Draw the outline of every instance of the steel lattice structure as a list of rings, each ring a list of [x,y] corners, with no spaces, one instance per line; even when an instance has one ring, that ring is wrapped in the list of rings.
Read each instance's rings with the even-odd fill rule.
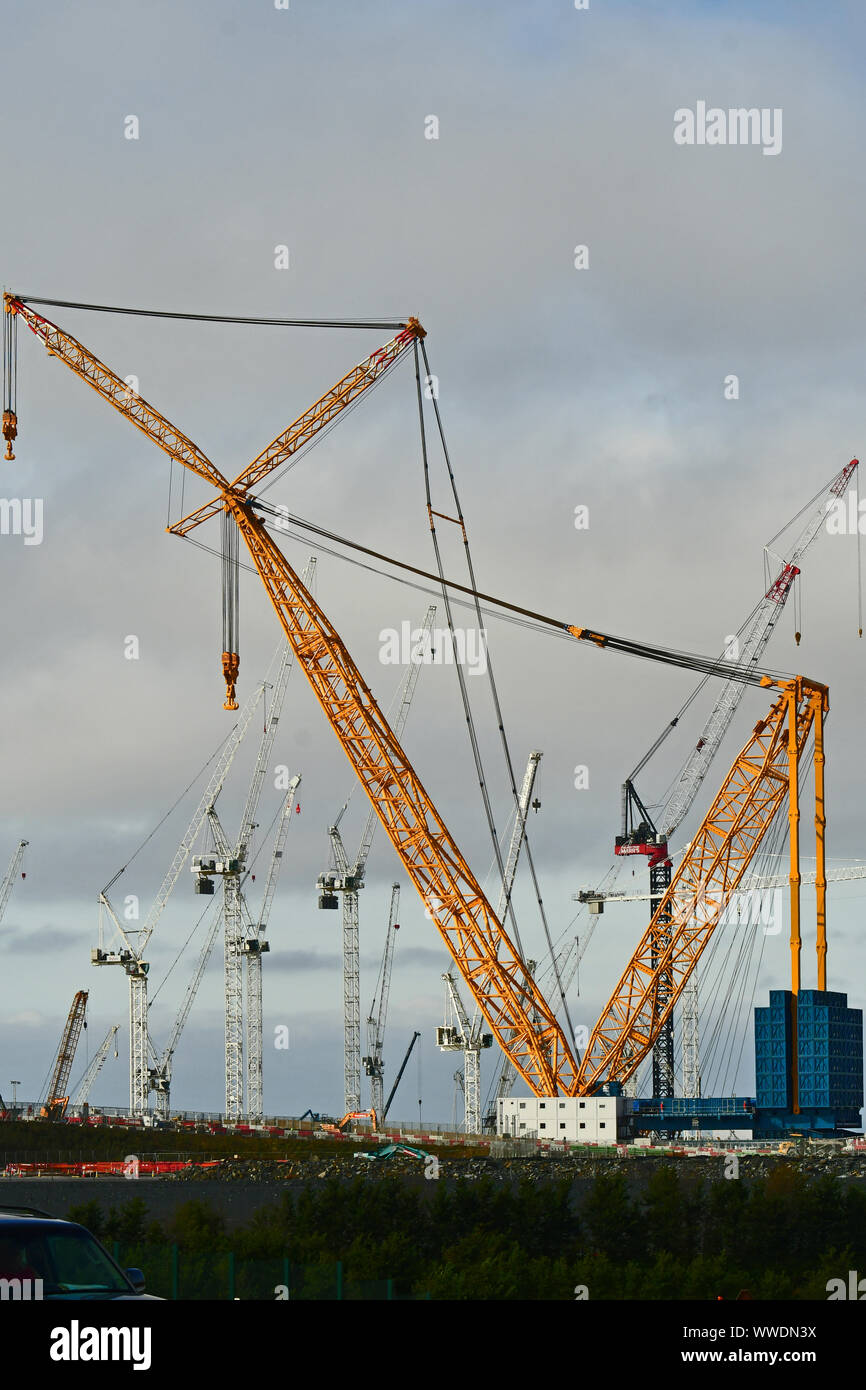
[[[653,1045],[720,914],[788,791],[792,802],[792,857],[798,844],[794,835],[798,761],[813,722],[822,729],[827,690],[800,677],[787,682],[765,677],[762,684],[778,686],[782,692],[737,760],[657,912],[670,912],[670,941],[659,952],[655,917],[593,1032],[583,1063],[578,1063],[552,1011],[494,911],[340,637],[255,513],[250,479],[263,477],[262,454],[230,484],[200,451],[77,342],[12,295],[5,296],[5,310],[23,318],[49,348],[150,438],[218,491],[211,511],[231,513],[295,656],[412,881],[494,1035],[536,1095],[587,1094],[610,1080],[626,1080]],[[715,673],[719,664],[610,637],[587,628],[563,625],[578,641]],[[423,330],[414,319],[381,354],[392,353],[388,366]],[[269,449],[268,472],[281,465],[292,449],[288,436],[281,436]],[[799,962],[799,912],[792,912],[792,960]],[[320,428],[336,417],[340,401],[316,410]],[[228,704],[233,697],[237,662],[230,670],[223,659]],[[822,891],[819,885],[819,961],[822,947]],[[786,716],[790,719],[790,740],[783,735]],[[816,795],[820,757],[816,739]],[[188,530],[203,516],[182,522]],[[792,909],[796,903],[792,868]],[[754,672],[742,678],[756,684]]]

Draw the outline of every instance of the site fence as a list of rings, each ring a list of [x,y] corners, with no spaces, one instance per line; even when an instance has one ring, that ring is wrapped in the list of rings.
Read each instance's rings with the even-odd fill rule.
[[[403,1281],[391,1278],[375,1280],[353,1280],[346,1278],[342,1261],[311,1265],[294,1264],[288,1257],[250,1258],[229,1251],[217,1255],[183,1252],[178,1246],[124,1245],[115,1241],[112,1246],[113,1257],[122,1269],[141,1269],[145,1275],[147,1292],[170,1301],[427,1301],[430,1294],[413,1292]]]
[[[275,1132],[277,1137],[307,1137],[315,1133],[321,1125],[336,1125],[340,1118],[322,1114],[315,1117],[266,1116],[260,1124],[251,1125],[244,1122],[228,1121],[222,1112],[173,1111],[168,1119],[158,1118],[150,1111],[146,1119],[133,1114],[128,1107],[91,1106],[86,1114],[70,1109],[64,1117],[65,1123],[81,1127],[119,1126],[139,1130],[209,1127],[235,1135],[266,1136]],[[484,1146],[490,1141],[488,1137],[464,1134],[450,1125],[428,1124],[419,1125],[417,1120],[404,1122],[389,1119],[386,1126],[376,1132],[383,1137],[440,1144]],[[20,1102],[7,1107],[6,1119],[35,1122],[41,1118],[39,1103]],[[328,1134],[329,1138],[352,1140],[370,1135],[371,1130],[359,1128],[342,1135]]]

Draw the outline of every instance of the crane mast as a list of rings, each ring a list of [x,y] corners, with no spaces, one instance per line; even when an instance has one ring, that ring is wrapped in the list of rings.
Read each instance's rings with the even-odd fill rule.
[[[463,1028],[462,1037],[463,1061],[464,1133],[479,1135],[482,1131],[482,1119],[480,1089],[480,1051],[492,1044],[492,1036],[483,1032],[477,1006],[471,1026]],[[534,749],[529,756],[517,802],[515,822],[512,830],[496,912],[498,920],[504,922],[510,905],[519,856],[524,841],[526,821],[542,753]],[[496,1096],[507,1094],[514,1081],[516,1073],[507,1055],[502,1053],[494,1088]],[[449,996],[457,1001],[458,1015],[465,1010],[456,982],[451,975],[443,975]],[[536,962],[528,962],[529,973],[534,975]]]
[[[396,932],[399,928],[398,915],[399,911],[400,883],[394,883],[392,887],[386,940],[376,988],[367,1021],[367,1037],[368,1055],[362,1059],[366,1074],[370,1079],[371,1107],[377,1115],[382,1115],[384,1106],[383,1059],[384,1036],[387,1016]]]
[[[671,912],[669,938],[662,952],[656,951],[656,923],[651,924],[656,960],[646,959],[649,931],[594,1032],[583,1060],[576,1059],[555,1016],[481,888],[337,632],[268,533],[249,493],[252,464],[231,484],[197,448],[140,398],[131,400],[127,384],[79,344],[14,295],[5,296],[5,309],[24,320],[51,351],[171,456],[216,488],[218,496],[208,506],[231,513],[282,627],[300,665],[403,864],[493,1033],[535,1095],[588,1094],[609,1080],[627,1078],[651,1048],[719,916],[711,911],[694,931],[687,927],[697,906],[697,890],[684,905],[667,894],[657,910]],[[770,713],[732,770],[697,839],[715,847],[699,884],[703,891],[710,874],[719,906],[736,886],[786,792],[794,801],[801,735],[816,717],[815,698],[826,701],[826,689],[800,678],[783,682],[753,670],[739,672],[745,683],[777,686],[782,690]],[[542,619],[580,642],[710,674],[721,674],[719,662],[604,634],[593,629]],[[790,756],[785,770],[776,765],[777,733],[791,709]],[[674,883],[702,869],[694,841]],[[425,332],[415,319],[397,337],[402,349]],[[672,998],[660,1008],[663,973],[670,970],[674,983]],[[279,447],[267,468],[280,466]]]
[[[239,1121],[244,1115],[244,1036],[246,1032],[248,1080],[252,1074],[255,1092],[253,1109],[261,1109],[262,1041],[261,1033],[260,980],[247,983],[247,1003],[253,1002],[254,1016],[247,1010],[244,1020],[244,969],[260,976],[262,950],[269,949],[256,938],[255,948],[247,944],[252,938],[243,936],[242,925],[240,875],[244,873],[266,773],[278,727],[294,657],[291,646],[285,642],[281,647],[281,654],[273,689],[270,717],[266,718],[232,857],[237,864],[237,873],[223,876],[224,916],[224,997],[226,1076],[226,1118],[231,1121]],[[316,560],[311,557],[304,573],[304,584],[311,585],[315,576]]]
[[[93,966],[122,965],[129,979],[130,1065],[130,1114],[138,1117],[147,1113],[152,1074],[147,1060],[153,1049],[149,1041],[147,984],[149,965],[144,956],[148,943],[182,871],[209,811],[219,795],[231,765],[262,697],[264,689],[263,684],[252,693],[228,739],[166,874],[142,928],[134,931],[123,925],[108,898],[108,891],[125,870],[120,871],[99,895],[98,947],[90,952]],[[122,943],[119,948],[105,950],[104,919],[107,915]]]
[[[120,1026],[114,1024],[109,1030],[86,1070],[74,1094],[71,1104],[71,1108],[78,1111],[87,1104],[90,1092],[99,1074],[113,1043],[115,1047],[115,1058],[118,1054],[115,1039]]]
[[[6,873],[0,885],[0,921],[1,923],[11,894],[12,888],[17,877],[23,860],[24,852],[29,843],[25,840],[21,840],[16,847]]]
[[[367,816],[356,856],[350,864],[339,830],[339,823],[348,805],[347,799],[329,833],[336,872],[322,874],[317,883],[320,908],[336,907],[338,893],[342,899],[342,948],[344,1016],[344,1098],[346,1111],[359,1110],[361,1103],[361,1072],[359,893],[364,884],[366,865],[378,820],[375,810],[371,808]],[[399,691],[399,701],[394,726],[394,735],[399,740],[405,727],[420,673],[420,663],[410,661]],[[420,632],[419,646],[423,648],[424,640],[432,630],[436,612],[436,605],[429,605]]]
[[[48,1118],[62,1118],[69,1100],[67,1089],[75,1054],[85,1018],[88,992],[79,990],[75,996],[65,1024],[49,1085],[46,1100],[41,1112],[42,1116]]]
[[[300,774],[295,774],[290,781],[276,836],[262,905],[257,923],[251,923],[242,945],[247,971],[247,1107],[249,1123],[260,1124],[263,1118],[263,1026],[262,956],[271,949],[265,936],[273,899],[283,862],[286,841],[295,811],[295,796],[302,779]]]
[[[148,1074],[150,1087],[155,1093],[157,1114],[164,1118],[169,1116],[173,1056],[189,1015],[221,925],[221,916],[215,912],[212,924],[209,928],[192,977],[189,983],[165,1047]]]

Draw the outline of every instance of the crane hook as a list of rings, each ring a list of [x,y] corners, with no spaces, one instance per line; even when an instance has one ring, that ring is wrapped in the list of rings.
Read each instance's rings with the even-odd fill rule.
[[[13,461],[15,456],[12,450],[12,441],[17,437],[17,417],[14,411],[4,409],[2,419],[2,433],[3,437],[6,441],[6,452],[4,457],[8,461]]]
[[[239,706],[235,697],[235,691],[239,668],[239,657],[237,653],[224,651],[222,655],[222,668],[226,686],[226,698],[223,708],[227,710],[237,710]]]

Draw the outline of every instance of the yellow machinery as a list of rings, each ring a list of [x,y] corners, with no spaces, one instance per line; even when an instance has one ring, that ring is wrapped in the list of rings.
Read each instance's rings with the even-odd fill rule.
[[[419,344],[426,334],[417,319],[410,319],[392,340],[350,372],[271,443],[230,483],[201,450],[76,340],[16,296],[6,294],[4,308],[9,319],[23,319],[47,348],[170,456],[214,488],[217,495],[169,529],[180,536],[217,514],[242,537],[296,658],[440,934],[498,1042],[535,1095],[590,1095],[606,1082],[626,1080],[647,1055],[786,794],[791,806],[792,977],[797,994],[800,961],[798,764],[814,727],[817,796],[819,988],[825,988],[826,949],[823,859],[823,716],[827,709],[827,688],[804,678],[778,680],[753,671],[742,678],[776,689],[774,704],[739,755],[594,1030],[583,1060],[574,1055],[556,1017],[498,918],[335,629],[274,542],[257,512],[252,489],[333,421],[406,352]],[[731,669],[705,659],[618,638],[529,613],[580,641],[691,669],[729,675]],[[227,709],[235,709],[238,652],[227,647],[222,656]],[[665,922],[666,949],[651,959],[656,917]],[[3,430],[11,446],[14,414]],[[668,981],[659,1005],[661,978]],[[490,599],[513,612],[517,606]]]
[[[48,1090],[47,1099],[40,1112],[42,1118],[62,1119],[69,1099],[68,1085],[75,1054],[85,1018],[88,992],[79,990],[75,996],[65,1025],[55,1062]]]

